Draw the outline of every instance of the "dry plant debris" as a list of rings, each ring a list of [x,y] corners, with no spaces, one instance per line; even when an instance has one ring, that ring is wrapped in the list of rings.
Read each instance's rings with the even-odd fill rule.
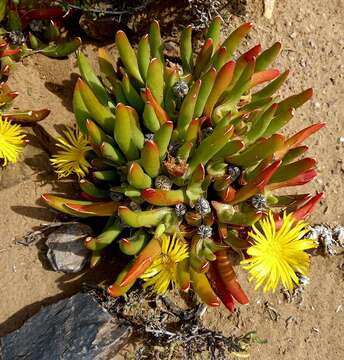
[[[91,293],[112,316],[120,319],[132,328],[134,337],[144,344],[136,351],[135,359],[152,359],[153,353],[155,359],[195,359],[195,353],[202,354],[208,358],[214,360],[228,359],[229,354],[236,354],[240,356],[246,356],[251,344],[255,343],[262,344],[266,342],[258,337],[255,332],[250,332],[241,336],[225,336],[218,332],[205,328],[201,319],[207,307],[203,304],[196,304],[193,308],[186,310],[179,307],[167,296],[151,297],[151,293],[136,289],[129,291],[125,297],[113,298],[108,295],[105,289],[85,285],[84,290]],[[189,300],[195,303],[195,297],[191,296]],[[145,308],[148,302],[152,308]]]

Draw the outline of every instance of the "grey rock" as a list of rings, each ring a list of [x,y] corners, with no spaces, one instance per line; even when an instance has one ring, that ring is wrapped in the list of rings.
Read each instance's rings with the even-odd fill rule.
[[[121,324],[96,302],[92,296],[86,293],[79,293],[69,298],[44,308],[30,319],[19,329],[0,339],[0,359],[5,360],[101,360],[114,359],[115,355],[128,339],[132,331],[131,327],[125,324]]]
[[[52,267],[56,271],[61,271],[67,273],[74,273],[82,270],[88,260],[89,254],[89,250],[84,245],[83,241],[86,237],[94,235],[92,229],[87,225],[76,222],[71,222],[62,225],[49,234],[46,243],[48,248],[47,257]]]

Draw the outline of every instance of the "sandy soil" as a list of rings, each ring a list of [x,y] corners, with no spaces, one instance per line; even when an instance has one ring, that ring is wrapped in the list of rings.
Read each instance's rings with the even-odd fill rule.
[[[294,131],[315,122],[326,121],[328,125],[326,129],[308,141],[311,154],[318,158],[319,178],[308,188],[313,191],[326,191],[327,195],[310,220],[317,223],[344,224],[344,213],[341,201],[343,196],[344,146],[339,141],[339,137],[344,135],[344,129],[341,116],[344,112],[343,97],[344,93],[342,56],[344,45],[344,2],[340,0],[278,1],[272,21],[261,17],[261,1],[255,0],[248,6],[246,18],[255,23],[255,28],[247,42],[249,46],[260,42],[264,47],[278,40],[282,41],[284,49],[277,65],[281,69],[291,68],[292,72],[284,89],[283,96],[313,86],[315,93],[313,100],[301,108],[287,131]],[[26,149],[22,161],[18,164],[0,172],[0,217],[1,221],[0,234],[0,336],[15,329],[43,306],[77,291],[81,282],[95,276],[100,281],[110,274],[100,271],[96,275],[84,273],[77,276],[67,276],[49,270],[42,258],[44,245],[26,247],[15,244],[15,240],[42,223],[53,221],[57,215],[43,207],[39,200],[41,193],[49,191],[62,192],[71,187],[68,183],[57,183],[50,169],[47,156],[34,141]],[[253,347],[251,358],[259,360],[282,359],[325,359],[338,360],[344,358],[343,324],[344,320],[344,274],[340,267],[344,260],[342,254],[329,258],[318,256],[313,258],[311,270],[311,283],[307,288],[304,301],[301,305],[287,304],[280,293],[268,296],[254,291],[244,278],[245,274],[240,270],[243,286],[248,290],[251,300],[251,306],[241,307],[239,312],[232,316],[223,309],[208,311],[205,317],[206,324],[210,327],[220,329],[227,333],[239,334],[253,330],[268,340],[268,344]],[[37,55],[18,65],[10,80],[13,89],[21,92],[15,104],[21,108],[34,108],[49,107],[51,114],[42,125],[55,136],[61,124],[71,124],[73,120],[71,109],[71,94],[77,71],[74,57],[62,61],[50,59]],[[267,300],[279,315],[277,320],[272,320],[264,305]],[[233,15],[229,19],[228,31],[244,20]],[[84,50],[94,59],[94,45],[87,45]]]

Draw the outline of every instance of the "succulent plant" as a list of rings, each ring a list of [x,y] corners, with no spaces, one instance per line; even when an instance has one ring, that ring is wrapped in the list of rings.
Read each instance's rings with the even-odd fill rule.
[[[164,58],[164,47],[157,21],[152,22],[148,35],[143,36],[135,51],[124,32],[117,32],[116,43],[120,56],[118,68],[114,67],[115,62],[103,48],[99,49],[100,78],[96,75],[83,53],[77,54],[81,77],[76,83],[73,100],[75,116],[78,126],[93,148],[85,155],[89,162],[89,176],[80,180],[81,200],[72,200],[49,194],[43,195],[43,199],[53,208],[76,217],[109,217],[109,221],[101,234],[86,241],[85,246],[92,251],[91,266],[96,266],[108,245],[118,240],[120,250],[133,258],[109,288],[109,293],[114,296],[123,295],[140,277],[147,278],[148,269],[156,275],[160,268],[170,266],[171,280],[179,289],[188,290],[191,286],[205,304],[216,306],[222,301],[229,310],[234,310],[234,297],[241,305],[249,302],[238,282],[232,264],[229,250],[233,249],[247,257],[246,249],[251,245],[251,230],[259,228],[259,220],[269,216],[273,229],[281,227],[283,213],[289,214],[283,228],[290,229],[294,221],[299,222],[308,215],[323,194],[312,197],[308,194],[279,195],[275,190],[306,184],[316,176],[315,161],[311,158],[300,158],[308,149],[302,142],[323,127],[322,123],[309,126],[288,138],[278,132],[293,118],[295,110],[312,97],[311,88],[282,100],[275,94],[287,79],[288,71],[282,72],[270,67],[280,52],[282,44],[276,43],[263,52],[259,44],[233,60],[235,51],[252,27],[251,23],[245,23],[231,33],[224,41],[220,42],[221,19],[215,16],[206,34],[205,41],[196,56],[193,52],[191,25],[181,33],[180,63],[172,63]],[[188,255],[175,256],[187,244]]]
[[[0,29],[0,55],[2,67],[19,60],[21,57],[30,55],[38,52],[50,57],[58,58],[67,56],[75,51],[81,45],[81,39],[78,37],[70,40],[65,36],[65,32],[62,25],[62,21],[66,13],[62,8],[55,6],[46,6],[42,7],[38,2],[22,2],[18,5],[13,1],[1,1],[0,10],[0,22],[4,23],[4,27]]]

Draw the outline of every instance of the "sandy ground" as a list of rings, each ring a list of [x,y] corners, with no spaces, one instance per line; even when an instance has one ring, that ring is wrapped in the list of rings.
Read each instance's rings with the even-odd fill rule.
[[[252,45],[259,42],[265,47],[277,40],[283,41],[284,49],[277,65],[281,69],[291,68],[292,72],[284,89],[283,95],[313,87],[315,92],[314,99],[299,110],[288,130],[294,131],[315,122],[326,121],[328,125],[326,129],[308,141],[311,155],[318,158],[319,178],[308,188],[313,191],[326,191],[327,196],[310,219],[314,223],[344,224],[344,211],[342,206],[344,159],[344,145],[339,143],[339,137],[344,135],[344,129],[342,115],[344,111],[343,98],[344,93],[342,56],[344,45],[344,0],[312,0],[301,2],[296,0],[278,1],[272,20],[267,20],[260,15],[261,8],[260,1],[253,1],[245,18],[254,22],[255,28],[247,42]],[[43,306],[77,291],[81,282],[93,277],[101,280],[110,274],[100,271],[96,275],[83,273],[77,276],[66,276],[49,270],[42,259],[43,245],[27,247],[15,244],[15,240],[40,224],[53,221],[57,215],[44,208],[39,200],[41,194],[48,191],[62,192],[70,187],[68,183],[57,184],[49,166],[47,155],[33,142],[25,151],[22,161],[18,164],[0,172],[0,240],[0,336],[15,329]],[[232,316],[223,309],[208,311],[205,317],[206,324],[210,327],[220,329],[227,333],[241,334],[247,331],[256,330],[259,336],[268,340],[267,345],[253,346],[251,358],[259,360],[282,359],[344,359],[343,325],[344,321],[344,274],[340,267],[344,261],[342,253],[328,259],[318,255],[312,259],[311,282],[306,291],[304,301],[301,305],[287,304],[280,293],[268,296],[254,291],[244,278],[245,274],[240,271],[243,286],[248,290],[251,300],[251,306],[241,307],[239,312]],[[15,105],[21,108],[35,108],[48,107],[52,113],[44,122],[45,129],[55,136],[61,124],[71,124],[73,120],[71,109],[71,94],[77,71],[74,56],[62,61],[50,59],[37,55],[18,65],[10,80],[13,89],[20,91],[21,95],[17,98]],[[266,300],[279,314],[277,320],[271,319],[265,305]],[[244,20],[233,15],[229,20],[228,31]],[[93,58],[95,47],[87,44],[85,51]]]

